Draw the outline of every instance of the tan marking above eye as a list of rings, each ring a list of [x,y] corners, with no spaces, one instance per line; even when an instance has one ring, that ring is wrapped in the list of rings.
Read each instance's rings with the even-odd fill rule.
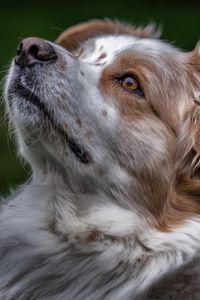
[[[121,79],[121,83],[122,87],[128,91],[131,91],[129,92],[137,90],[139,87],[138,81],[133,77],[131,76],[127,76]]]

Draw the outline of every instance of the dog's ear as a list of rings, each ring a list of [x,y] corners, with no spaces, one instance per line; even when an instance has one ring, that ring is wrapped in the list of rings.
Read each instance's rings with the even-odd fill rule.
[[[199,41],[193,51],[189,53],[189,64],[195,69],[193,70],[200,73],[200,41]],[[200,77],[200,74],[199,75]]]
[[[119,34],[132,35],[144,38],[158,38],[161,32],[155,28],[154,24],[150,24],[145,27],[138,27],[126,24],[118,21],[104,20],[93,20],[83,23],[81,23],[75,26],[71,27],[65,31],[57,38],[56,42],[61,45],[69,51],[73,51],[77,49],[82,43],[90,38],[100,35],[113,34]]]
[[[194,50],[187,54],[188,76],[188,80],[185,82],[188,83],[187,87],[190,101],[186,106],[186,110],[180,123],[178,127],[178,139],[177,160],[178,164],[177,166],[179,171],[183,176],[187,176],[189,178],[196,178],[200,179],[200,43],[198,43]]]
[[[185,113],[184,117],[180,123],[177,133],[178,138],[177,145],[177,158],[176,162],[177,162],[176,168],[178,177],[196,178],[200,179],[200,107],[195,105]]]
[[[187,93],[186,102],[183,101],[181,110],[184,111],[176,132],[177,136],[176,170],[175,172],[176,176],[176,181],[175,188],[178,201],[173,204],[173,207],[177,207],[182,216],[188,217],[188,213],[192,215],[200,215],[200,44],[198,43],[195,49],[191,52],[187,54],[184,54],[184,62],[186,60],[188,76],[185,82],[187,86]]]

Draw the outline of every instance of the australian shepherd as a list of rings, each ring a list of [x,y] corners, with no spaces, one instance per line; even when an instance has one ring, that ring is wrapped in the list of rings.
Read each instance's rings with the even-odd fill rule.
[[[156,300],[200,300],[200,74],[200,44],[191,52],[187,53],[159,39],[159,34],[151,25],[141,28],[108,20],[94,20],[70,28],[60,35],[55,43],[34,37],[24,39],[18,47],[6,80],[5,95],[7,110],[15,129],[20,153],[31,166],[33,173],[32,178],[7,199],[1,201],[0,218],[0,300],[7,300]]]

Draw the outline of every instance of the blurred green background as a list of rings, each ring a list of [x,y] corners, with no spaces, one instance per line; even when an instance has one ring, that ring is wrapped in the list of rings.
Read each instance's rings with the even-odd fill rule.
[[[162,37],[172,42],[176,45],[187,50],[192,50],[200,36],[200,1],[176,1],[178,0],[170,1],[150,1],[144,0],[136,1],[132,0],[110,1],[93,1],[67,0],[63,1],[59,0],[49,1],[42,0],[28,1],[8,1],[0,4],[0,34],[1,38],[0,55],[0,79],[4,78],[10,62],[15,53],[16,48],[21,39],[28,36],[38,36],[50,40],[55,40],[58,34],[68,26],[93,18],[106,18],[119,19],[140,25],[144,25],[152,21],[163,27],[163,33]],[[31,176],[31,172],[23,160],[17,157],[14,136],[10,129],[8,132],[8,126],[4,111],[4,104],[1,100],[0,108],[0,195],[5,196],[18,185]]]

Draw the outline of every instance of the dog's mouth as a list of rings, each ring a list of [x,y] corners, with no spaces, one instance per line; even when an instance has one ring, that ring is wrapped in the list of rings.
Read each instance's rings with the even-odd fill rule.
[[[28,102],[32,104],[38,108],[48,120],[53,128],[55,129],[57,133],[61,135],[63,139],[67,142],[68,146],[81,163],[87,164],[92,162],[92,158],[89,152],[85,150],[85,148],[77,143],[74,139],[74,138],[70,137],[62,127],[56,123],[51,112],[39,98],[39,97],[32,92],[28,89],[19,83],[12,85],[12,87],[9,93],[11,95],[15,94],[17,93],[20,97],[24,98]],[[8,98],[9,100],[9,96],[8,94]]]

